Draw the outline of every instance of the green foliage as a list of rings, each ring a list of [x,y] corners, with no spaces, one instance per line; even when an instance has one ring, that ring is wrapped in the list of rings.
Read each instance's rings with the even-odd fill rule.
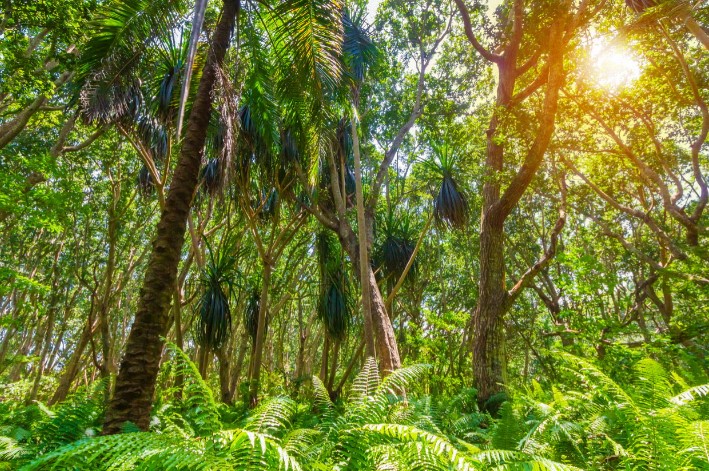
[[[577,380],[582,389],[572,389],[572,385],[559,385],[546,392],[537,384],[519,399],[527,409],[527,423],[532,426],[520,443],[519,449],[541,454],[580,466],[605,469],[612,461],[615,465],[632,469],[702,469],[709,466],[709,459],[699,451],[706,448],[706,438],[703,434],[704,426],[703,409],[692,401],[708,389],[699,385],[673,397],[673,391],[684,387],[683,381],[676,380],[656,361],[649,359],[640,360],[634,367],[635,374],[633,383],[628,385],[619,384],[587,360],[561,353],[565,370]]]
[[[282,470],[316,469],[451,469],[462,470],[485,469],[491,464],[506,469],[568,470],[573,468],[543,457],[519,451],[484,449],[465,441],[456,433],[449,416],[465,409],[466,394],[445,401],[453,406],[448,409],[434,404],[429,396],[414,398],[403,392],[417,390],[430,366],[413,364],[380,379],[375,361],[370,357],[353,382],[348,398],[338,406],[332,403],[324,386],[317,377],[313,378],[313,399],[311,405],[301,405],[287,397],[274,397],[264,401],[255,409],[234,422],[216,403],[210,389],[186,354],[170,343],[171,358],[164,366],[168,374],[160,375],[169,382],[182,377],[182,399],[171,399],[157,410],[149,432],[130,431],[110,436],[92,437],[93,433],[83,432],[87,421],[95,421],[96,400],[77,396],[60,405],[44,419],[28,418],[38,422],[31,428],[42,431],[34,441],[27,439],[33,434],[23,429],[3,429],[5,434],[0,441],[0,458],[28,470],[53,469],[196,469]],[[687,439],[704,433],[706,425],[698,422],[687,434]],[[10,419],[21,422],[24,412]],[[503,428],[509,424],[503,419],[497,426]],[[167,397],[174,397],[174,390],[166,390]]]
[[[225,244],[217,253],[207,244],[209,251],[209,257],[202,274],[201,283],[203,292],[198,303],[199,319],[196,338],[200,344],[215,351],[222,347],[231,330],[231,308],[229,302],[232,293],[236,275],[235,270],[235,256],[230,252],[233,248],[229,243]]]
[[[453,177],[454,167],[456,160],[452,150],[446,142],[434,146],[433,150],[437,161],[429,165],[439,173],[442,179],[438,192],[434,199],[434,216],[439,224],[443,224],[456,229],[463,229],[467,226],[469,218],[469,206],[466,198],[463,192],[459,189],[457,184]]]
[[[415,250],[417,235],[410,217],[406,214],[396,214],[392,211],[388,211],[381,225],[382,241],[374,255],[374,260],[383,270],[384,275],[389,278],[390,283],[396,283],[403,273]],[[419,265],[415,258],[408,273],[407,279],[414,279]]]
[[[337,246],[329,232],[319,232],[316,237],[316,242],[320,280],[319,286],[320,294],[318,302],[318,314],[330,337],[337,340],[342,340],[346,335],[348,331],[352,314],[352,302],[351,290],[342,252]]]

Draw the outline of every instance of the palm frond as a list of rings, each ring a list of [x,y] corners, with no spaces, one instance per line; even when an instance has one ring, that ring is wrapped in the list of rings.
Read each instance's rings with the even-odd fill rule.
[[[293,74],[314,90],[316,94],[323,95],[328,91],[336,88],[342,75],[342,46],[343,42],[342,3],[337,0],[286,0],[277,7],[276,13],[280,21],[275,33],[277,54],[282,57],[289,57]]]

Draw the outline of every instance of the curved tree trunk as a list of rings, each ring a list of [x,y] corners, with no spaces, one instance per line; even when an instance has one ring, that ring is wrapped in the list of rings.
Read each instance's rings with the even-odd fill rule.
[[[92,325],[90,317],[83,327],[82,332],[76,345],[73,350],[70,358],[59,381],[59,384],[54,394],[47,404],[50,406],[64,400],[71,389],[71,385],[79,371],[80,362],[83,354],[95,329],[97,328],[97,323]]]
[[[483,201],[480,230],[480,274],[478,303],[473,322],[473,363],[474,383],[478,391],[478,405],[483,409],[495,412],[500,405],[498,401],[487,402],[492,396],[503,391],[506,380],[506,362],[504,350],[504,318],[518,292],[512,296],[505,286],[504,225],[507,218],[516,207],[540,167],[554,131],[559,92],[564,82],[563,57],[565,45],[562,40],[566,20],[562,14],[550,28],[550,44],[552,44],[547,62],[546,88],[537,131],[533,142],[525,155],[523,164],[518,170],[505,190],[501,191],[499,175],[503,171],[504,151],[502,141],[497,134],[500,114],[494,111],[487,134],[488,139],[486,155],[486,182],[483,187]],[[510,108],[517,78],[516,57],[517,49],[511,49],[498,64],[499,76],[496,109],[503,110]]]
[[[239,5],[239,0],[224,0],[221,16],[215,30],[210,51],[202,75],[189,119],[179,161],[172,180],[164,209],[161,216],[146,272],[135,319],[128,338],[125,353],[116,382],[114,395],[107,409],[103,434],[119,433],[126,422],[130,421],[143,430],[148,430],[151,408],[164,341],[170,318],[170,304],[175,289],[177,273],[189,213],[193,196],[197,187],[201,158],[212,108],[212,93],[216,77],[216,70],[224,60]]]
[[[360,279],[360,283],[368,283],[369,289],[369,298],[371,309],[376,351],[381,371],[384,376],[401,367],[401,363],[394,328],[385,306],[385,302],[378,286],[374,272],[371,266],[363,272],[366,279],[362,281],[359,258],[359,246],[356,235],[346,224],[342,224],[338,234],[341,245],[348,254]]]

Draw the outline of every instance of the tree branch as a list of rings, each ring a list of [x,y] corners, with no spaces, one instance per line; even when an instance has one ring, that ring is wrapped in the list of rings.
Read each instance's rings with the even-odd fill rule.
[[[464,26],[465,33],[468,40],[478,53],[488,61],[496,63],[500,63],[503,59],[501,55],[492,53],[483,47],[481,43],[477,39],[473,31],[472,25],[468,9],[463,0],[455,0],[455,2],[461,15]]]

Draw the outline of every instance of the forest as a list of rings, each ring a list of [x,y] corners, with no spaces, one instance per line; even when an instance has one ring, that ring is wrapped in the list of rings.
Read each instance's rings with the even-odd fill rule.
[[[0,470],[540,470],[709,470],[709,3],[698,0],[0,0]]]

